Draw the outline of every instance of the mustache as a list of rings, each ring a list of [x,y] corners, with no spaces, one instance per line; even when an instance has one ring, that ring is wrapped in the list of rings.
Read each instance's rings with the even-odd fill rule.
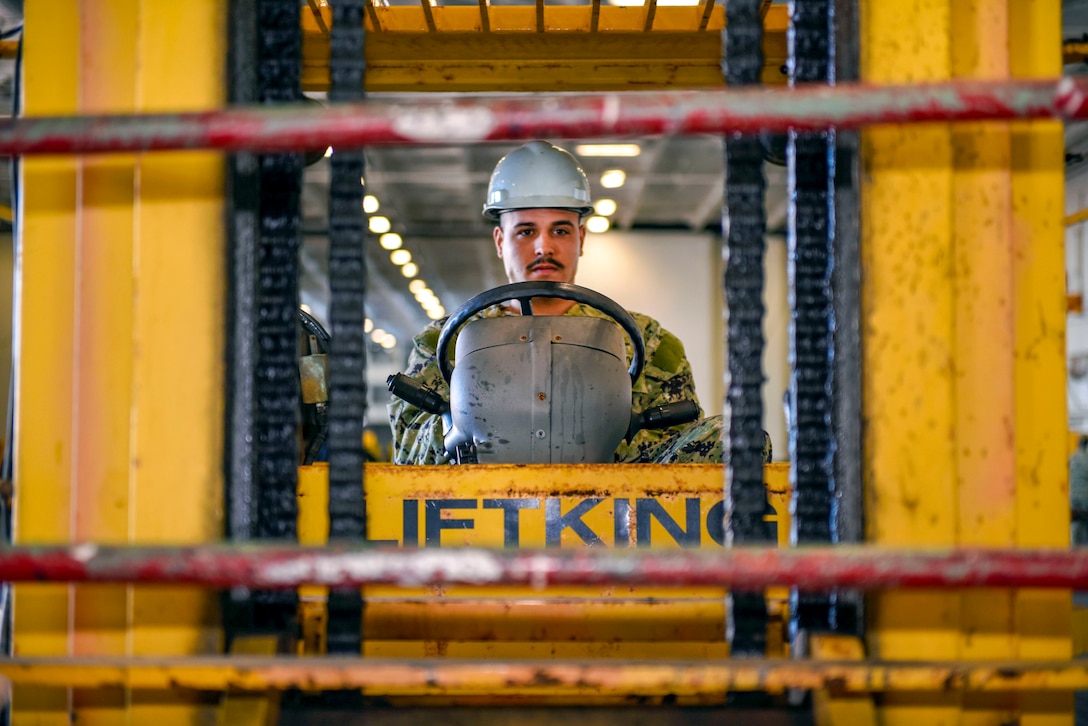
[[[546,265],[559,269],[563,269],[565,265],[563,265],[550,255],[546,255],[535,259],[526,267],[526,270],[531,272],[540,267]]]

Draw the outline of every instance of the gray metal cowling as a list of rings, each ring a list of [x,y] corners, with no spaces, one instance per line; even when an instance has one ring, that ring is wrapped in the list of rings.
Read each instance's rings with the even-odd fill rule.
[[[475,441],[479,463],[612,463],[615,449],[626,434],[631,418],[631,385],[622,333],[617,325],[609,320],[579,316],[513,316],[478,319],[466,325],[457,337],[455,363],[450,383],[450,402],[454,435],[445,442],[450,452],[461,441]]]

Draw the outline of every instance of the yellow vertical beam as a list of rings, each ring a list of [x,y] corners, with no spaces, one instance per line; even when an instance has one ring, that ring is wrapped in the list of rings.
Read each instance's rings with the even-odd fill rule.
[[[1012,135],[1012,177],[1016,352],[1015,367],[1017,498],[1017,543],[1022,547],[1069,546],[1069,509],[1067,457],[1064,444],[1067,427],[1065,355],[1065,269],[1063,236],[1064,174],[1063,126],[1058,122],[1041,121],[1015,125]],[[1056,78],[1061,75],[1061,0],[1036,0],[1030,3],[1010,1],[1010,61],[1012,76],[1019,78]],[[1069,593],[1021,591],[1016,595],[1019,658],[1070,658],[1072,606]],[[1021,695],[1021,724],[1072,724],[1072,696]]]
[[[197,543],[218,540],[222,534],[223,481],[222,470],[224,267],[226,257],[223,220],[224,158],[213,152],[179,152],[143,155],[137,170],[133,387],[130,474],[134,540],[139,543]],[[226,5],[218,0],[192,0],[183,3],[140,0],[137,59],[136,104],[140,112],[190,111],[221,107],[225,102]],[[218,652],[221,648],[215,593],[195,588],[147,587],[134,592],[131,650],[135,656]],[[193,706],[190,712],[162,702],[161,694],[133,692],[131,717],[134,723],[210,722],[214,714],[208,706]]]
[[[221,534],[223,244],[221,156],[210,153],[30,160],[24,165],[18,347],[20,358],[16,400],[16,536],[20,543],[80,541],[174,543],[215,541]],[[224,105],[225,11],[217,2],[162,3],[151,0],[68,0],[58,5],[28,4],[24,58],[27,114],[58,114],[209,109]],[[16,593],[15,648],[20,655],[101,654],[168,655],[219,651],[213,592],[148,588],[135,597],[122,587],[65,587],[20,587]],[[16,723],[120,722],[190,723],[213,718],[212,709],[182,694],[105,692],[21,689],[14,695]]]
[[[22,191],[17,266],[15,349],[18,355],[15,401],[15,480],[14,537],[19,544],[66,542],[71,532],[70,489],[73,444],[71,427],[75,260],[77,163],[74,158],[24,159],[19,183]],[[79,10],[78,0],[61,0],[55,4],[28,3],[24,12],[24,112],[29,115],[70,114],[78,110]],[[69,589],[67,585],[29,586],[16,587],[14,605],[14,649],[21,656],[56,655],[69,653]],[[17,723],[68,724],[68,693],[65,689],[21,688],[14,695]]]
[[[1016,512],[1013,367],[1014,341],[1012,274],[1010,131],[1007,123],[958,124],[952,131],[954,155],[954,221],[956,322],[956,486],[958,501],[958,544],[970,546],[1015,546]],[[1009,76],[1007,3],[988,0],[952,0],[952,26],[957,31],[950,51],[954,78],[1000,80]],[[1011,590],[969,590],[960,595],[960,658],[1001,660],[1014,657],[1014,632]],[[962,701],[961,724],[1004,723],[1015,719],[1016,698],[1006,694],[966,694]]]
[[[80,542],[128,543],[129,539],[129,425],[133,350],[132,323],[133,315],[134,155],[114,155],[82,158],[76,246],[78,270],[75,341],[76,355],[74,427],[74,539]],[[135,108],[136,42],[138,0],[83,0],[80,52],[80,112],[85,113],[132,113]],[[126,655],[130,587],[85,585],[74,587],[73,652],[77,655]],[[76,690],[72,702],[80,723],[117,723],[123,720],[127,701],[123,688]]]
[[[946,545],[954,541],[956,530],[955,382],[954,377],[955,331],[952,144],[947,125],[868,128],[862,135],[862,259],[865,281],[862,293],[865,440],[865,470],[868,540],[889,545]],[[951,15],[948,0],[861,1],[861,77],[872,83],[941,81],[950,78]],[[944,593],[921,591],[909,593],[883,593],[871,597],[869,647],[874,658],[914,659],[921,651],[934,658],[955,658],[958,644],[958,597]],[[883,724],[952,723],[958,719],[958,698],[940,694],[888,696],[881,707]]]

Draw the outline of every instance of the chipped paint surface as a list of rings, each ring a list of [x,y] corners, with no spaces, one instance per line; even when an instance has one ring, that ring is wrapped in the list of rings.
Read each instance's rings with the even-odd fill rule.
[[[1022,662],[882,662],[743,659],[705,663],[682,661],[638,662],[610,661],[597,662],[469,660],[463,661],[337,658],[232,657],[170,658],[16,658],[0,661],[0,674],[18,687],[32,684],[92,688],[123,686],[134,689],[266,690],[296,687],[327,690],[364,688],[368,696],[438,695],[443,696],[474,695],[498,691],[521,698],[590,697],[620,696],[631,698],[691,696],[718,697],[729,691],[762,691],[779,694],[788,688],[815,689],[833,688],[841,694],[891,691],[938,692],[1064,691],[1088,688],[1088,664],[1082,661]]]
[[[185,583],[212,586],[289,587],[305,584],[340,586],[387,584],[408,587],[424,585],[529,585],[540,589],[555,585],[624,584],[692,585],[755,588],[788,584],[815,591],[836,586],[862,588],[987,587],[1088,588],[1088,548],[1040,550],[986,549],[958,549],[922,551],[865,547],[808,547],[801,549],[752,547],[718,550],[605,551],[593,549],[550,550],[426,549],[393,549],[358,547],[296,548],[257,545],[234,547],[225,546],[144,548],[103,546],[89,556],[84,547],[11,547],[0,551],[0,580],[11,582],[35,581]]]
[[[557,98],[494,97],[475,100],[402,102],[376,100],[327,108],[237,108],[203,113],[15,118],[0,123],[0,153],[12,155],[196,149],[275,151],[392,144],[531,139],[544,135],[583,138],[622,135],[650,136],[759,131],[815,130],[832,126],[845,129],[880,123],[1046,118],[1071,120],[1088,116],[1088,79],[1066,78],[1059,80],[963,81],[915,85],[874,85],[859,84],[774,90],[716,90],[579,94]]]
[[[377,552],[363,555],[348,553],[337,553],[306,558],[288,558],[270,563],[261,573],[262,586],[294,586],[301,582],[324,583],[375,582],[387,582],[406,587],[418,586],[441,581],[457,582],[464,584],[486,584],[494,582],[503,576],[503,562],[488,550],[447,550],[435,549],[414,552],[409,560],[390,561],[390,553]],[[393,555],[392,560],[401,559]]]
[[[494,126],[491,112],[485,107],[464,108],[449,104],[444,106],[420,109],[409,107],[394,110],[391,123],[392,130],[407,139],[423,142],[460,142],[479,141],[487,138]]]

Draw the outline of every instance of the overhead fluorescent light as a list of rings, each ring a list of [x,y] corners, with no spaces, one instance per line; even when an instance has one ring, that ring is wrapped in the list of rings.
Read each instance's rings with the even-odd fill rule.
[[[575,154],[579,156],[590,157],[636,157],[640,155],[641,149],[639,145],[634,143],[623,143],[621,144],[580,144],[575,146]]]
[[[617,211],[617,204],[613,199],[603,198],[597,200],[594,205],[594,210],[598,215],[606,217],[612,216]]]
[[[619,169],[613,169],[604,172],[600,178],[601,187],[612,189],[622,187],[626,179],[626,175],[624,171]]]
[[[606,217],[596,216],[590,216],[586,222],[586,228],[590,233],[601,234],[608,231],[610,227],[610,222]]]

